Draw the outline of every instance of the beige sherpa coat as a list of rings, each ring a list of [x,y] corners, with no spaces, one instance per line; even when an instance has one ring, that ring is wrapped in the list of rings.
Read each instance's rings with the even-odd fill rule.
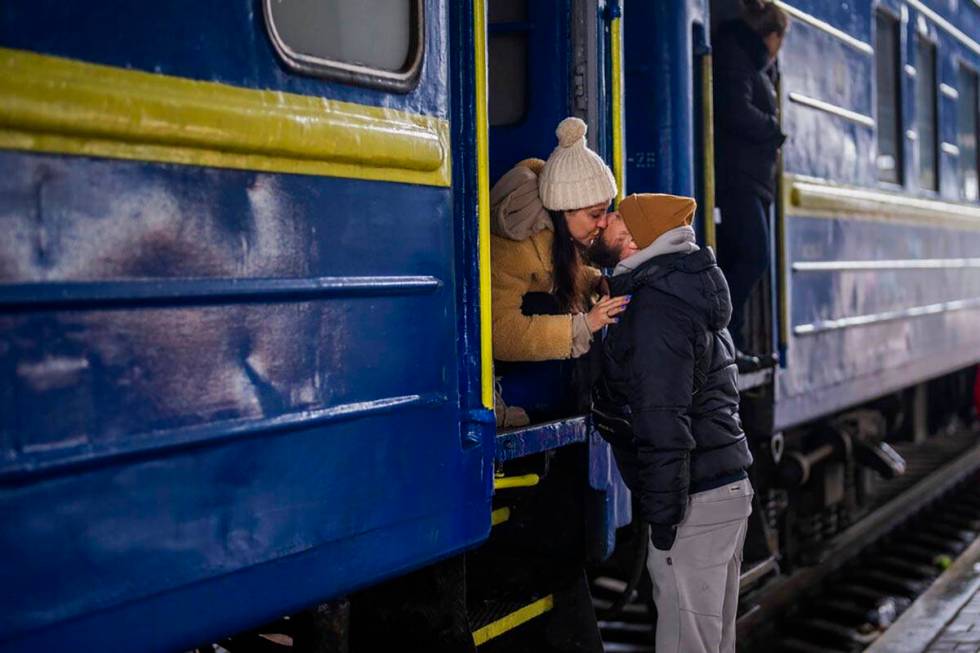
[[[491,191],[491,262],[493,349],[495,359],[505,361],[539,361],[571,358],[573,353],[582,354],[582,324],[575,326],[574,321],[583,321],[582,315],[525,315],[520,311],[524,295],[529,292],[554,292],[554,281],[552,259],[553,228],[550,217],[540,202],[537,192],[537,171],[544,162],[532,159],[520,163],[501,178]],[[584,296],[599,274],[598,270],[583,266],[581,285]],[[589,336],[586,326],[585,347],[587,351]]]

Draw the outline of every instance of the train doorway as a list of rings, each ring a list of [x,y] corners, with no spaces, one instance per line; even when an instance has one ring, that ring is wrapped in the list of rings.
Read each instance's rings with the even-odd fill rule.
[[[762,369],[746,369],[746,386],[765,381],[770,373],[769,369],[777,358],[777,315],[779,278],[776,274],[781,230],[779,189],[782,172],[781,160],[777,160],[773,177],[771,201],[762,202],[763,216],[755,216],[741,200],[745,183],[731,184],[738,174],[732,168],[738,165],[737,158],[730,155],[738,148],[724,145],[737,121],[726,120],[727,115],[741,109],[732,102],[732,95],[725,92],[726,80],[732,77],[727,63],[732,54],[724,50],[732,32],[731,23],[740,20],[742,4],[739,0],[710,0],[710,15],[712,55],[714,157],[716,245],[719,260],[733,290],[733,302],[740,303],[735,312],[742,312],[742,318],[729,325],[740,351],[758,356]],[[741,278],[749,274],[750,262],[760,258],[765,260],[765,270],[749,292],[746,301]],[[773,93],[777,121],[780,116],[778,61],[763,73]],[[747,233],[755,233],[763,242],[747,239]],[[750,229],[760,219],[765,226]],[[729,192],[737,186],[740,192]]]
[[[589,126],[587,138],[590,147],[609,159],[609,111],[604,83],[607,69],[608,31],[595,0],[562,0],[546,3],[523,0],[489,0],[487,7],[489,181],[491,186],[517,163],[529,158],[546,159],[557,144],[555,129],[562,119],[571,115],[583,118]],[[506,404],[525,408],[533,423],[565,418],[581,412],[586,405],[572,388],[578,359],[535,362],[495,362],[495,368]]]

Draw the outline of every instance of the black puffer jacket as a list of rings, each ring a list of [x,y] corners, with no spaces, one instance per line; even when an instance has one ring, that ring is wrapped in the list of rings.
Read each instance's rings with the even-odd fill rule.
[[[718,187],[721,192],[730,187],[748,187],[772,202],[775,186],[775,167],[778,149],[786,138],[780,129],[777,119],[776,92],[770,75],[768,50],[760,37],[740,19],[723,22],[713,38],[713,83],[715,114],[715,161]]]
[[[738,414],[737,374],[732,340],[726,328],[731,312],[728,286],[710,247],[690,254],[668,254],[653,258],[631,272],[611,277],[612,295],[632,294],[632,299],[619,324],[611,326],[602,345],[602,373],[593,393],[593,418],[600,433],[611,443],[627,486],[639,497],[643,518],[655,527],[671,528],[684,518],[689,494],[713,488],[743,477],[752,460]]]

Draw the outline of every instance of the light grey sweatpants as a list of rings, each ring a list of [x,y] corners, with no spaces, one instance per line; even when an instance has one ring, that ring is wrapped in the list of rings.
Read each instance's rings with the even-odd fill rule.
[[[753,494],[751,483],[746,479],[690,496],[686,515],[678,528],[676,539],[670,551],[661,551],[650,545],[647,566],[653,582],[653,598],[657,608],[656,653],[735,653],[735,624],[742,553]]]

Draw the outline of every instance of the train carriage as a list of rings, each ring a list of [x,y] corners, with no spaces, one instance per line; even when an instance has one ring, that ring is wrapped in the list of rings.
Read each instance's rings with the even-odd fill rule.
[[[782,62],[783,125],[793,142],[785,149],[782,212],[784,235],[783,269],[785,294],[779,318],[786,365],[777,382],[775,428],[782,429],[974,363],[980,346],[976,309],[980,288],[975,255],[980,249],[976,184],[976,68],[980,54],[978,9],[965,2],[955,11],[922,3],[861,3],[846,11],[799,2],[791,9],[797,20]]]
[[[172,650],[234,632],[460,551],[485,538],[490,526],[492,419],[486,387],[481,390],[477,197],[486,190],[477,173],[475,70],[474,27],[483,23],[470,4],[420,1],[403,3],[168,3],[157,5],[23,3],[6,5],[2,14],[2,288],[0,292],[2,398],[2,609],[0,649],[61,650],[71,641],[93,650]],[[329,44],[310,37],[318,30],[335,30]]]

